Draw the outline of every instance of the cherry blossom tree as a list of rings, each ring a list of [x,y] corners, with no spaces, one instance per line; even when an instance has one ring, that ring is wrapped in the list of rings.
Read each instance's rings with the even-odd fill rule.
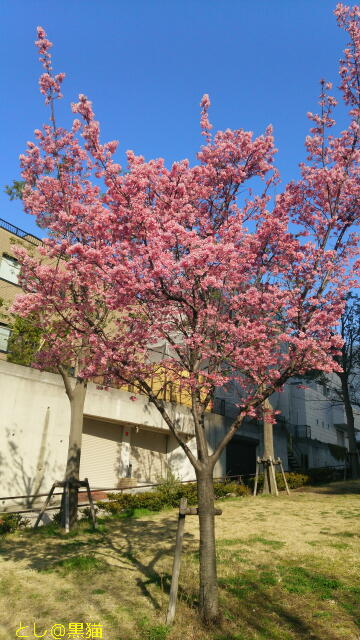
[[[248,416],[254,416],[264,408],[266,421],[275,420],[265,401],[293,375],[300,375],[315,366],[325,372],[341,370],[336,360],[342,343],[340,333],[334,334],[344,307],[346,292],[357,283],[352,269],[358,250],[357,228],[360,213],[359,150],[359,32],[360,9],[337,5],[336,14],[340,25],[347,30],[350,40],[340,67],[341,91],[349,116],[348,127],[337,134],[333,117],[336,99],[330,95],[331,83],[321,81],[320,114],[308,114],[313,125],[306,140],[307,161],[300,165],[301,177],[297,182],[291,182],[272,203],[268,189],[278,177],[273,165],[274,147],[270,128],[258,139],[243,130],[219,132],[212,138],[208,115],[209,97],[203,97],[201,123],[205,143],[198,155],[198,163],[193,167],[186,161],[176,163],[168,171],[160,160],[148,162],[128,153],[129,172],[120,183],[133,185],[132,203],[133,229],[130,249],[139,284],[138,298],[145,322],[155,326],[157,339],[161,338],[169,345],[168,356],[161,362],[173,384],[186,389],[190,397],[196,438],[196,452],[191,451],[181,437],[166,407],[156,396],[145,378],[134,371],[134,378],[140,388],[157,407],[193,465],[197,476],[200,531],[200,608],[204,621],[215,621],[219,615],[216,580],[214,520],[213,469],[223,450]],[[217,386],[225,385],[234,381],[241,390],[238,415],[214,449],[210,449],[205,432],[206,413]],[[256,177],[264,180],[264,188],[257,196],[245,191],[245,183]],[[111,191],[115,208],[125,205],[117,196],[116,182]]]
[[[336,106],[329,82],[321,82],[320,114],[308,114],[313,126],[305,142],[308,156],[298,181],[289,183],[278,197],[271,198],[271,188],[279,179],[273,160],[275,151],[271,128],[258,137],[241,129],[221,131],[212,136],[208,112],[210,101],[206,94],[201,101],[201,128],[205,140],[193,166],[186,159],[167,169],[161,159],[148,161],[128,151],[126,173],[113,160],[116,143],[102,144],[91,104],[82,94],[72,110],[83,120],[76,120],[70,133],[52,126],[37,133],[38,145],[30,145],[22,159],[25,207],[52,232],[44,250],[59,261],[58,278],[65,281],[55,306],[51,291],[39,292],[34,279],[33,304],[49,306],[49,319],[60,310],[64,328],[56,349],[76,338],[92,357],[80,359],[78,377],[85,380],[101,362],[106,383],[131,382],[155,405],[194,468],[197,479],[200,534],[200,609],[203,622],[213,623],[220,619],[216,573],[213,472],[216,462],[247,416],[257,416],[264,408],[267,422],[275,419],[265,401],[291,377],[315,368],[327,372],[341,370],[336,358],[343,342],[336,330],[348,290],[355,285],[354,270],[358,270],[356,226],[360,216],[359,147],[359,103],[360,9],[338,5],[335,12],[340,26],[347,31],[350,41],[340,66],[341,92],[348,111],[349,125],[337,134],[332,112]],[[216,388],[233,382],[239,389],[239,413],[215,447],[210,448],[206,433],[206,418]],[[195,450],[186,442],[168,405],[159,398],[150,379],[155,377],[188,395],[196,442]],[[40,28],[38,44],[47,70],[39,84],[52,108],[64,76],[52,74],[48,51],[50,44]],[[98,326],[93,318],[103,297],[106,310],[115,314],[116,325]],[[168,345],[160,366],[146,354],[158,342]],[[81,286],[84,277],[87,301],[67,294],[73,278]],[[132,335],[125,330],[130,319],[133,323]],[[101,196],[98,181],[104,183],[105,193]],[[73,270],[70,279],[65,278],[70,264]],[[63,296],[68,303],[64,314]]]
[[[60,88],[65,74],[53,75],[49,50],[51,46],[43,29],[39,28],[37,45],[45,72],[40,79],[40,89],[51,111],[50,124],[35,132],[38,141],[37,145],[29,141],[26,153],[20,157],[24,185],[22,197],[26,211],[37,216],[38,225],[48,228],[49,236],[39,249],[40,256],[28,255],[24,248],[18,247],[15,252],[22,266],[20,282],[25,294],[17,297],[12,310],[20,316],[31,318],[42,337],[40,347],[36,352],[33,364],[42,369],[58,371],[61,375],[70,404],[70,428],[65,478],[70,484],[70,528],[75,524],[77,516],[77,503],[84,405],[88,381],[100,377],[107,367],[107,356],[98,346],[96,337],[106,333],[118,350],[121,341],[121,352],[127,364],[142,357],[141,338],[137,336],[136,315],[125,317],[133,299],[133,287],[123,268],[120,242],[117,240],[116,255],[112,244],[111,213],[103,203],[99,188],[91,178],[98,167],[80,144],[76,134],[83,129],[80,121],[74,121],[71,132],[56,126],[54,102],[61,97]],[[120,285],[123,295],[121,303],[122,313],[114,317],[112,299],[114,273],[117,285],[116,298],[119,304]],[[116,142],[101,147],[102,161],[109,162],[116,148]]]

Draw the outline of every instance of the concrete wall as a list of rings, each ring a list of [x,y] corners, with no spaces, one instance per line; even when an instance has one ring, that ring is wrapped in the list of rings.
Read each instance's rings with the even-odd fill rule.
[[[0,411],[0,496],[15,495],[28,495],[38,491],[47,492],[53,481],[63,479],[66,460],[70,411],[61,376],[1,361],[0,366],[0,384],[2,401]],[[169,435],[169,431],[160,414],[143,396],[137,395],[135,401],[129,400],[133,394],[114,389],[100,390],[90,383],[85,404],[85,414],[89,420],[94,419],[100,424],[105,422],[107,429],[117,435],[121,463],[108,480],[112,477],[114,485],[119,478],[124,476],[132,455],[142,447],[150,455],[151,433],[154,437],[155,451],[160,441],[159,434]],[[176,474],[185,479],[194,477],[190,463],[184,464],[184,454],[173,440],[166,452],[162,451],[163,461],[170,461]],[[192,419],[188,408],[177,405],[168,405],[168,409],[191,446],[194,446]],[[165,465],[156,464],[151,478],[165,470]],[[141,443],[135,431],[141,429]],[[129,437],[123,436],[124,424]],[[142,475],[138,463],[137,476]],[[98,463],[100,469],[102,462],[100,455]],[[88,435],[85,428],[84,440]],[[143,479],[149,478],[148,472]],[[143,468],[147,465],[144,459]]]
[[[46,493],[54,481],[63,478],[67,452],[70,409],[61,376],[1,361],[0,366],[0,385],[3,400],[0,409],[0,496],[29,495],[37,492]],[[90,383],[86,397],[83,442],[83,454],[81,462],[81,477],[88,477],[93,488],[115,488],[120,479],[126,477],[131,464],[133,477],[142,482],[154,481],[170,469],[182,480],[195,480],[194,469],[157,410],[144,396],[136,395],[136,401],[129,400],[135,394],[114,389],[100,390]],[[168,412],[172,415],[191,450],[195,453],[196,447],[190,410],[184,406],[167,403]],[[209,413],[206,417],[206,431],[211,450],[215,447],[229,426],[231,419]],[[214,476],[219,477],[226,473],[226,451],[224,450],[214,470]],[[238,435],[259,438],[259,428],[252,425],[244,425]],[[30,498],[21,501],[30,506],[33,502]],[[5,507],[11,503],[5,502],[0,507]]]
[[[48,491],[53,481],[62,479],[66,462],[70,409],[61,376],[0,361],[0,384],[2,401],[0,409],[0,496],[26,495]],[[181,479],[188,480],[195,478],[194,470],[157,410],[144,396],[136,395],[135,402],[129,399],[136,394],[114,389],[100,390],[90,383],[85,403],[84,448],[86,455],[82,462],[82,473],[88,475],[94,487],[116,486],[118,481],[126,476],[131,464],[136,478],[145,482],[152,481],[170,469]],[[334,408],[317,387],[302,390],[295,385],[287,385],[284,392],[273,397],[273,406],[280,409],[286,419],[310,426],[312,439],[298,442],[299,450],[309,457],[309,466],[322,466],[340,463],[331,456],[328,443],[339,444],[343,415],[338,407]],[[167,403],[167,409],[176,421],[190,448],[195,452],[196,447],[190,410],[185,406]],[[214,449],[231,423],[237,409],[233,407],[233,416],[225,416],[209,413],[206,418],[206,431],[210,449]],[[277,425],[274,429],[275,455],[281,457],[287,469],[287,444],[288,432],[284,425]],[[243,424],[237,435],[259,440],[256,455],[261,455],[263,447],[261,425]],[[227,473],[225,450],[213,471],[216,478]],[[22,501],[31,506],[31,499]]]

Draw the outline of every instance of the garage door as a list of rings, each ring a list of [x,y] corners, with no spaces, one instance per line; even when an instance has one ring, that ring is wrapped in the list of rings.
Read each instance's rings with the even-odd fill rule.
[[[131,456],[130,461],[132,465],[132,476],[138,480],[149,482],[156,482],[158,477],[165,477],[166,473],[167,453],[167,436],[154,431],[133,428],[131,436]]]
[[[123,427],[119,424],[95,420],[84,417],[84,423],[82,441],[82,448],[80,470],[80,479],[87,477],[92,488],[109,488],[116,487],[119,477],[123,475],[120,462],[122,434]]]
[[[234,437],[226,447],[226,471],[227,475],[239,475],[254,474],[256,466],[256,449],[258,442],[257,440],[243,437]]]

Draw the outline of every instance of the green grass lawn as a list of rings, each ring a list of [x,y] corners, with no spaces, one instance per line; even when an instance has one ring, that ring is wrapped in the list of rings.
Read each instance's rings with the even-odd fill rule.
[[[360,482],[354,483],[337,483],[317,489],[292,492],[291,496],[228,499],[220,503],[224,514],[216,518],[219,589],[224,621],[221,629],[203,630],[197,616],[198,552],[198,526],[196,517],[187,517],[176,621],[170,630],[165,625],[177,516],[174,510],[134,517],[103,520],[98,532],[92,532],[89,524],[83,523],[78,531],[67,536],[52,528],[40,529],[36,532],[24,531],[2,537],[0,544],[0,640],[13,640],[20,625],[26,628],[21,633],[32,639],[47,630],[45,638],[51,638],[50,630],[53,625],[62,625],[66,632],[62,637],[68,639],[69,624],[82,623],[85,637],[86,623],[101,624],[103,640],[339,640],[360,640],[360,582],[359,578],[360,542]]]

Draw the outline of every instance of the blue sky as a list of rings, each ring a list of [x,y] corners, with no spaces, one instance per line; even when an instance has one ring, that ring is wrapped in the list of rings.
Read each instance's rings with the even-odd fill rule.
[[[59,110],[58,124],[69,123],[69,105],[83,92],[91,99],[102,130],[102,140],[119,139],[120,145],[118,155],[122,164],[125,149],[131,149],[147,158],[163,156],[167,163],[187,157],[192,161],[202,141],[199,132],[199,102],[203,93],[209,93],[212,102],[210,117],[215,129],[242,128],[260,134],[269,123],[274,125],[278,167],[284,182],[298,176],[298,162],[305,158],[303,142],[309,126],[306,111],[315,111],[321,76],[338,84],[337,64],[346,40],[344,33],[338,29],[332,12],[336,3],[328,0],[131,0],[2,0],[0,51],[2,61],[0,119],[0,217],[41,236],[32,217],[23,212],[21,202],[10,202],[2,187],[19,176],[18,156],[33,137],[33,130],[48,120],[48,114],[37,86],[40,67],[34,45],[36,25],[42,25],[53,43],[54,69],[67,74],[63,87],[64,99]]]

